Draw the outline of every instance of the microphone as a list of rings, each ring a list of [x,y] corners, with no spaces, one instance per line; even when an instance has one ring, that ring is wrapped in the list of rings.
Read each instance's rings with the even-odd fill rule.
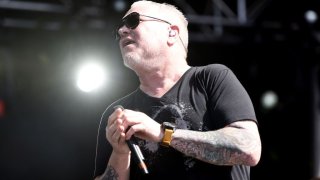
[[[140,147],[131,140],[126,140],[126,142],[132,154],[133,159],[137,164],[139,168],[143,174],[149,174],[149,172],[146,165],[144,161],[144,157],[140,149]],[[115,111],[118,107],[119,108],[123,110],[125,109],[120,105],[116,105],[118,106],[114,106],[113,108]]]

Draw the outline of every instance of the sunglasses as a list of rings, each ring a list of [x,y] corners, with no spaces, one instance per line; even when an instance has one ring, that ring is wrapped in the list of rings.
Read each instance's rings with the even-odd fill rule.
[[[119,40],[120,38],[119,32],[118,32],[120,28],[124,26],[130,29],[134,29],[138,26],[141,21],[150,21],[148,20],[141,20],[140,17],[145,17],[150,18],[154,20],[163,22],[168,24],[171,25],[171,23],[165,20],[160,19],[155,17],[144,15],[142,15],[136,12],[133,12],[129,14],[122,19],[121,23],[116,30],[116,40]]]

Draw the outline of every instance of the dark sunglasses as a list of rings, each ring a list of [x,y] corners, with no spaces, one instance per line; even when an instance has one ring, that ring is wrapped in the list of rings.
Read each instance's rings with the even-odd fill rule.
[[[168,24],[171,25],[171,23],[165,20],[160,19],[155,17],[144,15],[142,15],[136,12],[133,12],[129,14],[122,19],[121,23],[116,30],[116,40],[119,40],[120,38],[119,32],[118,32],[121,27],[125,26],[130,29],[134,29],[139,25],[140,21],[148,21],[146,20],[141,20],[140,18],[141,16],[144,17],[150,18],[155,20],[163,22]]]

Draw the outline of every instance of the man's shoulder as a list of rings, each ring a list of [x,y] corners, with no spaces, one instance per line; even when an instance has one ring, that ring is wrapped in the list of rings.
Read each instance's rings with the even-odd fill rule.
[[[114,110],[113,108],[120,105],[126,108],[130,102],[137,94],[138,93],[139,93],[138,89],[136,90],[131,92],[121,97],[114,101],[107,107],[103,113],[103,116],[107,116]]]
[[[230,68],[223,64],[209,64],[207,65],[201,66],[197,66],[193,67],[196,74],[197,73],[201,73],[201,74],[203,73],[209,75],[209,74],[213,75],[214,74],[218,74],[222,72],[226,72],[230,71]]]
[[[201,67],[204,69],[209,70],[221,71],[222,70],[229,70],[229,69],[226,65],[222,64],[209,64]]]
[[[112,103],[113,106],[119,105],[123,105],[128,103],[128,101],[129,101],[136,96],[139,95],[139,88],[137,89],[136,90],[129,93],[123,96]]]

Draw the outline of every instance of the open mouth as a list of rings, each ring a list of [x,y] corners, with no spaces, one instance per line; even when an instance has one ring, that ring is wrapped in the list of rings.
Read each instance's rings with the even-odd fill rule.
[[[129,45],[134,43],[134,41],[129,39],[127,39],[122,42],[122,47],[125,47]]]

